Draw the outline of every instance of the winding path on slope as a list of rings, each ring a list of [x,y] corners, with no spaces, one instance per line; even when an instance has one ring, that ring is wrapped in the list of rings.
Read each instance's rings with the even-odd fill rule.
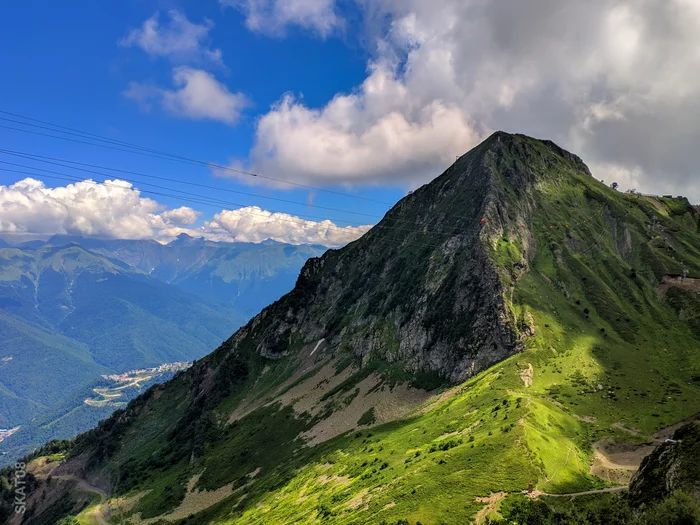
[[[601,441],[593,444],[594,456],[594,462],[590,470],[593,475],[610,481],[617,481],[621,485],[571,493],[550,493],[537,490],[529,494],[533,499],[540,496],[557,497],[578,497],[592,494],[617,493],[628,490],[631,477],[637,471],[642,460],[655,447],[642,445],[633,447],[624,453],[615,454],[606,449],[606,441]],[[613,480],[609,473],[618,473],[618,478]]]
[[[57,480],[72,481],[76,481],[78,489],[96,494],[100,497],[100,501],[94,509],[85,514],[87,518],[92,518],[97,525],[109,525],[109,523],[105,517],[102,509],[108,497],[107,493],[102,489],[91,485],[85,480],[73,475],[51,475],[52,479]],[[37,478],[46,478],[49,476],[37,476]]]
[[[596,489],[592,490],[573,493],[550,493],[539,491],[535,491],[529,495],[534,499],[540,496],[555,497],[576,497],[588,495],[592,494],[611,493],[617,493],[627,491],[629,487],[624,485],[623,486],[611,487],[600,489]]]
[[[577,497],[594,494],[609,493],[619,493],[628,490],[628,486],[619,486],[572,493],[549,493],[537,490],[530,493],[523,491],[523,494],[528,495],[531,499],[536,499],[542,496],[562,498],[567,497]],[[485,523],[486,517],[490,514],[497,511],[497,504],[508,494],[504,492],[492,494],[487,497],[480,497],[476,498],[477,502],[487,504],[476,514],[475,523],[478,525]]]
[[[93,518],[97,525],[109,525],[108,521],[106,520],[102,509],[108,497],[106,492],[98,487],[92,486],[85,480],[75,477],[68,476],[67,479],[74,479],[78,481],[77,487],[85,491],[97,494],[101,499],[95,508],[87,513],[85,516]]]

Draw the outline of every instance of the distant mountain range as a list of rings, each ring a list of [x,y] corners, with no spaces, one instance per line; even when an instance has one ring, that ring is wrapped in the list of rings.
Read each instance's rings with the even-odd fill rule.
[[[0,430],[52,419],[57,410],[64,417],[70,417],[70,407],[83,401],[76,394],[90,389],[101,374],[111,374],[178,361],[188,361],[202,357],[261,308],[277,299],[292,288],[301,267],[308,258],[322,254],[326,248],[319,246],[294,246],[271,242],[259,244],[211,242],[182,235],[166,246],[151,240],[106,240],[67,236],[54,236],[47,240],[34,240],[11,246],[6,238],[0,245]],[[26,440],[19,431],[0,445],[0,451]],[[83,429],[69,424],[72,434]],[[69,437],[60,432],[48,437]],[[104,418],[110,411],[100,410]]]
[[[50,247],[63,247],[74,244],[96,255],[101,255],[108,259],[118,261],[160,282],[176,285],[179,289],[235,308],[238,314],[247,320],[294,286],[300,269],[308,258],[321,256],[328,248],[318,245],[295,246],[269,240],[258,244],[250,243],[228,243],[208,241],[203,238],[194,238],[186,234],[182,234],[169,244],[162,244],[152,240],[109,240],[85,238],[78,236],[56,235],[45,241],[29,241],[19,246],[24,249]]]

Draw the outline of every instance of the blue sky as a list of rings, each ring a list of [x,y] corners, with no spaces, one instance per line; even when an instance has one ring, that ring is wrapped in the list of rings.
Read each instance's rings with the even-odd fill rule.
[[[156,238],[165,241],[182,231],[224,240],[259,240],[270,237],[291,242],[323,242],[337,246],[367,230],[342,228],[371,224],[410,189],[434,178],[456,158],[498,128],[551,139],[581,155],[597,176],[643,191],[685,194],[697,203],[700,191],[693,150],[700,136],[700,105],[694,95],[700,64],[686,49],[700,49],[700,8],[695,0],[638,3],[573,0],[564,4],[541,0],[524,7],[503,1],[411,0],[242,0],[83,2],[27,1],[3,5],[0,20],[0,72],[0,110],[159,150],[363,198],[270,183],[227,172],[0,128],[1,148],[209,185],[218,189],[186,186],[124,174],[111,176],[137,180],[133,188],[79,184],[48,178],[49,173],[2,164],[0,168],[31,172],[42,184],[16,184],[28,175],[0,170],[0,231]],[[101,181],[104,177],[0,154],[0,159]],[[146,182],[225,201],[209,206],[153,188]],[[49,131],[4,120],[0,125],[56,135]],[[250,192],[300,204],[232,194],[228,190]],[[258,206],[261,210],[232,213],[240,206]],[[294,220],[294,216],[313,216],[312,223]],[[320,217],[334,222],[319,227]]]
[[[0,44],[13,52],[0,56],[0,65],[8,81],[0,83],[1,110],[217,164],[226,164],[233,160],[247,167],[256,120],[289,91],[315,107],[324,104],[338,92],[350,90],[365,77],[367,53],[357,42],[344,37],[325,39],[292,27],[281,37],[270,37],[247,29],[242,11],[213,2],[182,3],[133,1],[120,3],[75,2],[66,4],[47,2],[22,2],[5,9],[0,21]],[[278,189],[240,184],[235,180],[213,176],[209,169],[0,128],[2,148],[66,159],[271,196],[303,203],[312,198],[315,205],[359,211],[381,216],[389,205],[290,186]],[[175,66],[189,65],[208,72],[232,92],[243,94],[247,101],[234,125],[210,119],[188,118],[172,114],[155,104],[148,108],[124,95],[131,82],[169,86]],[[145,21],[156,16],[162,29],[168,27],[173,9],[195,25],[211,26],[200,45],[222,51],[220,64],[203,63],[196,59],[150,55],[138,46],[122,43],[132,31],[141,29]],[[290,214],[343,220],[338,225],[375,223],[377,218],[239,195],[225,194],[202,187],[193,188],[131,175],[133,179]],[[404,188],[355,188],[327,185],[336,190],[390,203],[406,193]],[[203,211],[198,224],[212,216],[218,209],[163,196],[151,196],[168,207],[190,206]],[[105,178],[3,155],[4,160],[101,180]],[[9,185],[23,178],[25,174],[0,172],[0,184]],[[1,120],[0,125],[57,135],[46,130]],[[67,185],[67,181],[37,176],[50,187]],[[283,171],[266,174],[284,180]],[[163,191],[136,184],[144,191]],[[1,167],[23,171],[33,171],[6,165]]]

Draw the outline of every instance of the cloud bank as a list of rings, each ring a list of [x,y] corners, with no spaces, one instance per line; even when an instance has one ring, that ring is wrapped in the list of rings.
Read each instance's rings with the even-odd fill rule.
[[[306,220],[301,218],[283,213],[275,213],[254,206],[233,210],[224,210],[214,216],[212,221],[207,223],[206,227],[214,233],[225,233],[230,235],[231,239],[240,242],[260,242],[266,239],[270,239],[291,244],[320,244],[334,247],[344,245],[360,237],[370,229],[370,225],[354,227],[350,226],[340,227],[329,220],[317,221]]]
[[[87,180],[53,188],[47,188],[42,181],[27,178],[8,186],[0,186],[0,233],[67,234],[106,238],[139,239],[155,239],[166,243],[182,233],[218,241],[260,242],[269,239],[292,244],[319,244],[331,247],[338,247],[358,238],[372,226],[341,227],[328,220],[317,222],[286,214],[272,212],[256,207],[249,207],[232,210],[222,210],[214,215],[212,220],[196,225],[201,212],[186,206],[170,209],[149,198],[143,197],[140,191],[130,183],[119,180],[110,180],[103,183]]]
[[[365,16],[372,55],[366,79],[350,93],[339,93],[323,107],[310,107],[288,94],[259,119],[249,161],[251,169],[266,173],[283,173],[294,180],[309,183],[414,185],[432,179],[454,159],[497,128],[551,139],[579,154],[594,167],[599,178],[619,177],[643,190],[682,193],[700,201],[700,179],[697,175],[695,148],[700,139],[700,98],[696,95],[700,69],[700,0],[590,0],[513,2],[501,0],[355,0]],[[278,15],[274,7],[278,2],[236,2],[248,15],[248,25],[257,28],[256,8],[271,9],[270,26],[303,25],[297,18]],[[326,12],[338,13],[338,7],[321,1]]]

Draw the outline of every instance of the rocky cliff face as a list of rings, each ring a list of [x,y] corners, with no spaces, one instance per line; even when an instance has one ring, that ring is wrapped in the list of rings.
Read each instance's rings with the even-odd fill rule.
[[[630,484],[630,499],[635,505],[654,502],[667,497],[677,490],[685,491],[700,497],[700,465],[697,460],[700,456],[700,421],[696,421],[680,428],[675,432],[673,438],[660,445],[654,452],[645,458]]]
[[[298,344],[308,344],[325,338],[329,347],[347,350],[365,362],[374,359],[400,363],[410,372],[433,372],[456,383],[520,350],[521,335],[507,301],[509,284],[527,269],[527,260],[534,256],[534,242],[529,230],[533,188],[540,183],[556,183],[551,174],[560,165],[562,174],[573,171],[590,175],[581,160],[550,142],[535,141],[526,137],[499,132],[461,158],[441,176],[404,198],[363,238],[343,248],[307,262],[293,291],[264,311],[232,339],[232,349],[246,337],[253,340],[259,353],[267,357],[284,356]],[[507,235],[518,237],[522,251],[509,256],[515,264],[506,272],[498,266],[497,241]],[[513,218],[521,228],[513,229]]]

